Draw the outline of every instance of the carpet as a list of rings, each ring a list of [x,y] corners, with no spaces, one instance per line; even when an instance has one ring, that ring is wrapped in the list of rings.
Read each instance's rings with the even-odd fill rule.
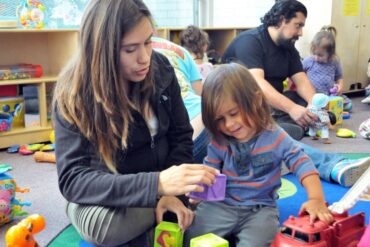
[[[280,215],[280,222],[281,224],[291,215],[297,216],[301,205],[306,201],[306,192],[294,175],[288,174],[282,177],[282,186],[279,190],[279,194],[278,207]],[[92,246],[82,240],[80,236],[73,226],[69,225],[48,244],[48,247],[87,247]],[[340,200],[342,197],[349,189],[339,185],[322,181],[323,190],[324,190],[325,197],[329,205]],[[365,212],[366,218],[366,223],[369,222],[370,208],[370,199],[364,199],[357,202],[355,206],[349,211],[349,214],[353,214],[359,212]],[[356,159],[370,156],[370,154],[353,154],[342,154],[346,157]]]

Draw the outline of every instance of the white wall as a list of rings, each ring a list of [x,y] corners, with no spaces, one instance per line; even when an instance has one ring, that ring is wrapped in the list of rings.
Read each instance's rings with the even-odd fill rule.
[[[258,26],[260,23],[260,19],[271,7],[275,2],[275,0],[214,0],[213,25],[217,27],[239,27]]]

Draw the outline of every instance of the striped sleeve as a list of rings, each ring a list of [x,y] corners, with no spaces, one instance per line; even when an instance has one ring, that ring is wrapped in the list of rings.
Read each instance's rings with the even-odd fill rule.
[[[223,163],[223,155],[221,155],[225,152],[227,152],[227,147],[219,144],[213,140],[208,144],[207,155],[204,160],[204,164],[215,168],[221,170]]]

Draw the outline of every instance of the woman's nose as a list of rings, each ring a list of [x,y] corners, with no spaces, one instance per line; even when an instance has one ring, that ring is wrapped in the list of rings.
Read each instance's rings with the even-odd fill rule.
[[[140,50],[139,56],[138,58],[138,62],[142,64],[149,63],[151,57],[152,51],[152,49],[147,47],[142,47]]]

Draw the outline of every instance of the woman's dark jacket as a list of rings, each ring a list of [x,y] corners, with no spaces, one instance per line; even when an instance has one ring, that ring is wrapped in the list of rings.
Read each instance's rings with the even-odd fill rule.
[[[184,163],[192,163],[192,151],[193,147],[192,136],[193,131],[180,94],[180,88],[173,69],[165,57],[153,51],[153,60],[155,71],[155,94],[152,98],[152,107],[158,119],[159,125],[157,135],[152,139],[145,121],[138,112],[133,113],[134,123],[129,126],[128,146],[126,150],[116,151],[118,175],[109,172],[96,150],[94,145],[90,142],[78,131],[77,127],[66,122],[56,110],[54,116],[56,139],[56,147],[57,167],[60,191],[67,200],[73,203],[99,205],[113,207],[156,207],[159,172],[173,165],[178,165]]]

